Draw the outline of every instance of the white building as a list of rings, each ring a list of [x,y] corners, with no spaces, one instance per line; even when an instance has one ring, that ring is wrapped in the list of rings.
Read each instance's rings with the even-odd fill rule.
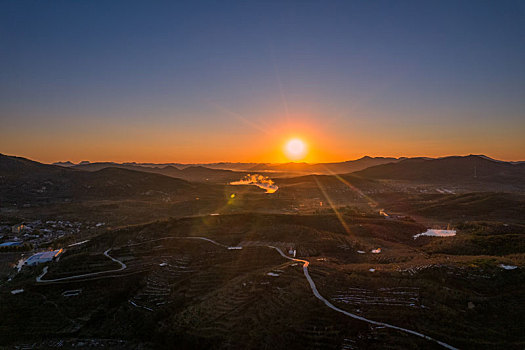
[[[33,255],[26,260],[25,264],[29,266],[33,266],[38,264],[47,262],[51,261],[56,258],[61,254],[63,253],[63,249],[59,249],[59,250],[40,252]]]

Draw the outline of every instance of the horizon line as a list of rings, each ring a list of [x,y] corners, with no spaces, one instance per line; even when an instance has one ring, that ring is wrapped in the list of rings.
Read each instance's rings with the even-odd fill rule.
[[[91,164],[102,163],[127,164],[133,164],[142,165],[146,164],[159,165],[170,165],[174,164],[183,165],[209,165],[225,163],[226,164],[305,164],[312,165],[321,164],[340,163],[360,160],[364,158],[369,158],[373,159],[378,158],[388,158],[400,160],[405,159],[416,159],[420,158],[439,159],[451,157],[461,157],[476,156],[485,157],[491,160],[509,162],[524,162],[525,160],[521,159],[512,159],[514,160],[496,158],[483,154],[476,154],[472,153],[466,154],[452,154],[440,156],[428,156],[424,155],[414,156],[374,156],[366,155],[353,159],[351,158],[338,161],[313,162],[299,161],[278,162],[264,161],[216,161],[194,162],[166,162],[136,161],[125,161],[101,160],[94,161],[90,160],[84,160],[76,162],[69,160],[61,160],[53,162],[47,162],[38,160],[27,156],[19,155],[9,155],[1,152],[0,155],[19,157],[45,164],[53,165],[59,163],[70,163],[74,165],[78,165],[86,162]]]

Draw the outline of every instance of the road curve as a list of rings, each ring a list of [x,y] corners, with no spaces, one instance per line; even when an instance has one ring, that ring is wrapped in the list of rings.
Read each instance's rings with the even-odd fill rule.
[[[280,248],[272,246],[266,246],[273,249],[274,249],[282,256],[287,259],[294,261],[303,263],[303,271],[306,278],[310,286],[315,297],[322,301],[325,305],[332,309],[336,311],[344,314],[348,316],[371,324],[393,329],[414,335],[436,343],[448,349],[453,350],[457,350],[457,348],[426,335],[412,330],[368,319],[358,315],[349,312],[339,308],[334,305],[325,298],[319,293],[315,284],[309,273],[308,269],[309,263],[307,260],[292,258],[286,255],[282,252]]]
[[[46,275],[48,271],[48,266],[44,267],[42,272],[36,279],[36,283],[50,283],[57,282],[80,279],[81,278],[98,277],[110,273],[119,272],[127,268],[126,264],[121,261],[117,259],[112,257],[108,254],[111,248],[106,250],[103,254],[111,260],[120,264],[120,268],[116,269],[102,271],[71,276],[53,279],[41,279]],[[171,236],[132,244],[126,246],[126,247],[138,245],[156,241],[164,240],[169,239],[192,239],[203,240],[219,246],[225,248],[229,248],[225,245],[205,237],[183,237]]]
[[[448,344],[418,332],[386,323],[375,321],[349,312],[339,308],[334,305],[320,294],[315,283],[308,272],[309,261],[290,257],[283,253],[280,248],[268,245],[266,247],[276,250],[281,256],[289,260],[299,262],[303,264],[303,271],[306,278],[315,297],[323,302],[328,307],[347,316],[367,323],[400,331],[417,336],[436,343],[447,349],[454,350],[458,349]],[[42,274],[36,278],[36,282],[41,283],[49,283],[103,275],[109,273],[121,271],[127,268],[126,264],[119,260],[110,256],[109,253],[110,249],[105,250],[104,255],[113,261],[121,265],[119,269],[108,270],[60,278],[47,280],[43,280],[42,277],[48,272],[48,266],[44,267]],[[128,246],[133,246],[150,242],[169,239],[193,239],[206,241],[221,247],[228,249],[228,246],[205,237],[182,237],[172,236],[133,244]]]
[[[121,271],[127,268],[126,264],[121,261],[117,259],[112,257],[108,254],[111,249],[107,249],[103,254],[111,260],[120,264],[120,268],[116,269],[102,271],[77,275],[65,277],[53,279],[43,280],[44,275],[48,272],[48,266],[44,267],[42,274],[37,277],[35,282],[42,283],[46,283],[64,281],[95,276],[98,276],[104,274]]]

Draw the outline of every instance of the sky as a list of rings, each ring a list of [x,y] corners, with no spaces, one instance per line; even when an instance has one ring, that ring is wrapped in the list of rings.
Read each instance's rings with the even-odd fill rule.
[[[226,161],[241,162],[287,162],[282,146],[291,138],[301,138],[308,146],[307,162],[341,161],[365,156],[435,156],[481,154],[504,160],[525,160],[525,1],[169,1],[0,1],[0,153],[22,156],[44,162],[66,161],[169,162],[193,163]]]

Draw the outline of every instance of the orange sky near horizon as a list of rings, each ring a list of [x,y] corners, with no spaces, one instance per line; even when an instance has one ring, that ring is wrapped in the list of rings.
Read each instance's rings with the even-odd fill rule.
[[[520,136],[520,128],[492,127],[488,125],[457,125],[452,129],[441,128],[441,134],[436,135],[435,127],[431,125],[414,129],[393,123],[375,124],[362,119],[344,120],[325,118],[319,115],[302,114],[288,117],[276,116],[269,118],[253,118],[248,121],[238,116],[209,127],[182,127],[175,121],[170,125],[149,125],[145,122],[137,121],[125,125],[99,121],[85,122],[81,125],[68,124],[51,128],[44,133],[38,123],[26,128],[23,134],[7,131],[0,141],[0,153],[20,156],[46,163],[69,160],[76,163],[84,160],[95,161],[171,163],[258,162],[278,163],[291,161],[285,155],[284,146],[287,141],[298,137],[308,145],[308,153],[304,159],[298,160],[310,163],[335,162],[356,159],[363,156],[408,157],[424,156],[435,157],[454,155],[483,154],[500,160],[525,160],[525,141]]]
[[[36,2],[14,1],[1,3],[2,14],[0,42],[2,48],[0,86],[0,153],[21,156],[47,163],[59,161],[93,161],[175,163],[246,162],[289,162],[283,149],[287,140],[300,137],[308,146],[308,153],[302,161],[311,163],[347,161],[365,156],[405,157],[483,154],[500,160],[525,160],[525,56],[523,11],[517,2],[432,2],[389,2],[387,7],[371,1],[299,2],[288,1],[222,2],[138,2],[132,6],[126,2]]]

